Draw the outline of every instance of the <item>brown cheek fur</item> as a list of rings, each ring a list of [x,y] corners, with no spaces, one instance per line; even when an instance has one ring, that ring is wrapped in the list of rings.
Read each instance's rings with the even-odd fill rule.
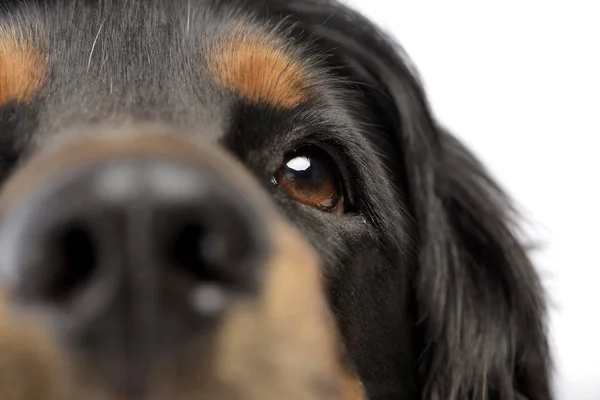
[[[308,63],[299,59],[286,50],[285,46],[278,37],[260,32],[244,32],[242,27],[238,30],[226,35],[215,43],[207,44],[205,50],[209,71],[218,84],[246,100],[258,104],[266,104],[277,108],[290,109],[295,107],[306,101],[310,96],[310,83],[311,77],[309,72]]]
[[[42,87],[46,76],[47,58],[41,51],[35,40],[25,34],[20,33],[14,28],[4,28],[0,27],[0,106],[8,102],[13,101],[19,103],[28,102],[34,94],[37,91]]]
[[[62,354],[52,337],[39,321],[26,321],[12,312],[2,296],[0,300],[0,399],[7,400],[30,400],[39,399],[58,400],[63,398],[67,384]]]

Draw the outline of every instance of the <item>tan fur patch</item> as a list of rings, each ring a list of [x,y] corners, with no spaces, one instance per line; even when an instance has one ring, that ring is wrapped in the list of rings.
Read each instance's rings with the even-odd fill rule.
[[[289,109],[297,106],[307,100],[310,94],[310,76],[307,63],[296,58],[291,52],[287,51],[282,41],[274,36],[259,32],[246,33],[241,28],[225,36],[215,44],[206,45],[206,54],[209,70],[217,83],[247,100],[254,103],[262,103],[281,108]]]
[[[0,28],[0,105],[4,104],[10,101],[21,102],[25,102],[29,101],[33,94],[42,87],[46,76],[47,59],[41,52],[34,39],[23,33],[18,31],[14,28]]]
[[[25,321],[17,316],[10,310],[3,297],[0,295],[0,399],[7,400],[28,400],[39,399],[58,400],[62,398],[63,391],[67,383],[57,371],[63,371],[62,356],[58,347],[48,332],[41,324],[31,321]]]
[[[345,374],[342,378],[342,396],[341,396],[343,400],[365,400],[366,396],[364,386],[360,380],[356,376],[348,374]]]

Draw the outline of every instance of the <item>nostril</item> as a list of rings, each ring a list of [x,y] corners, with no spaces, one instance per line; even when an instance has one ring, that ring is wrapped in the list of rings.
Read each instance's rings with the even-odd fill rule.
[[[232,283],[220,268],[208,259],[204,251],[204,244],[208,237],[207,233],[200,223],[189,223],[182,226],[175,236],[171,257],[174,262],[176,267],[182,272],[189,276],[193,277],[196,282],[229,284]]]
[[[92,278],[98,266],[98,250],[91,229],[82,223],[71,223],[59,230],[54,236],[49,247],[49,255],[47,262],[54,264],[50,270],[55,272],[47,281],[47,285],[43,291],[43,296],[47,299],[59,303],[66,301]]]

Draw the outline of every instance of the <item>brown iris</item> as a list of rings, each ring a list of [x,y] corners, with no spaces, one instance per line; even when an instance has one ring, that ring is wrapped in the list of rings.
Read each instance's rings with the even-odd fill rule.
[[[338,214],[343,213],[343,199],[337,169],[331,159],[324,151],[316,149],[308,149],[287,155],[283,163],[276,172],[274,176],[274,182],[282,188],[289,196],[302,203],[326,212]]]

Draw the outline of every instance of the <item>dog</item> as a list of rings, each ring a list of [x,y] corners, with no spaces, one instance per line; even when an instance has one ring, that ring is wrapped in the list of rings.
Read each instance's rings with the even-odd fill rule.
[[[3,0],[0,7],[0,151],[3,188],[0,197],[0,282],[3,298],[0,321],[0,396],[9,400],[136,399],[404,399],[456,400],[461,399],[551,399],[551,360],[547,340],[545,292],[518,233],[519,218],[508,197],[477,158],[434,118],[415,67],[399,45],[365,17],[343,4],[329,0]]]

